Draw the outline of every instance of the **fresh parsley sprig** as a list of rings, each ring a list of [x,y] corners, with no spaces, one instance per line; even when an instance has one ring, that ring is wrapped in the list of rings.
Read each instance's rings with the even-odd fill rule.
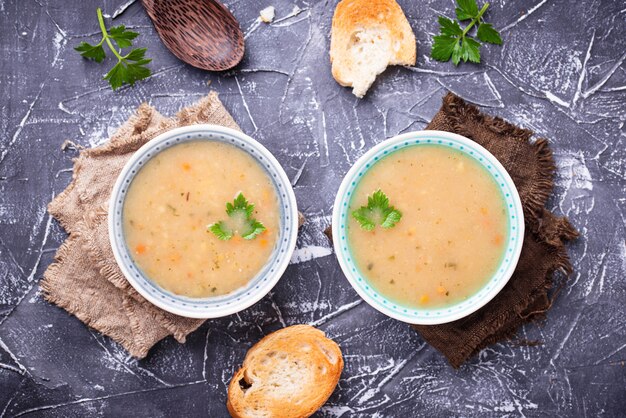
[[[489,6],[489,3],[485,3],[479,11],[476,0],[456,0],[458,6],[455,10],[458,21],[456,21],[440,16],[438,20],[440,27],[440,35],[434,36],[431,53],[431,57],[440,61],[449,61],[451,57],[455,66],[460,63],[461,59],[465,62],[469,61],[476,63],[480,62],[480,49],[481,44],[468,34],[471,28],[477,25],[476,37],[481,41],[493,44],[502,45],[502,40],[498,31],[494,29],[491,24],[484,22],[483,15]],[[471,20],[464,30],[460,27],[460,21]]]
[[[226,203],[226,212],[230,219],[241,224],[241,229],[238,231],[243,239],[250,240],[255,238],[267,229],[260,221],[252,218],[254,210],[254,204],[249,203],[242,193],[239,193],[232,203]],[[232,238],[235,232],[233,228],[229,227],[225,221],[220,221],[215,223],[208,225],[207,229],[215,235],[219,240],[228,240]]]
[[[368,196],[368,202],[367,206],[362,206],[358,209],[352,212],[352,215],[364,230],[371,231],[378,225],[385,229],[394,227],[400,220],[402,216],[400,211],[389,205],[389,198],[379,189],[370,196]]]
[[[145,58],[146,48],[139,48],[133,49],[125,55],[121,55],[121,50],[132,46],[132,42],[139,34],[135,32],[127,30],[124,25],[113,27],[108,30],[106,29],[101,9],[97,8],[97,14],[99,23],[102,34],[102,38],[98,44],[94,45],[82,41],[75,49],[84,57],[93,60],[99,63],[105,59],[106,55],[104,48],[105,42],[113,54],[118,60],[117,64],[104,76],[114,90],[126,83],[132,85],[137,81],[146,78],[151,74],[150,69],[145,66],[150,63],[152,59]],[[114,41],[118,48],[113,45]]]

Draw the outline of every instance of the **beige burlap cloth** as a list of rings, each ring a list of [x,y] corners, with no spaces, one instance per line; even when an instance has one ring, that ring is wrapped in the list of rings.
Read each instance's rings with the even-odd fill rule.
[[[49,213],[59,221],[69,235],[56,254],[54,263],[49,266],[41,283],[45,298],[74,315],[83,322],[116,341],[128,350],[131,355],[141,358],[145,357],[152,346],[162,339],[171,335],[182,344],[188,334],[200,326],[204,320],[184,318],[164,311],[149,303],[130,286],[117,266],[109,242],[107,224],[107,206],[113,184],[125,163],[138,148],[159,134],[174,127],[203,123],[210,123],[240,129],[220,101],[216,93],[212,92],[194,105],[184,108],[173,118],[166,118],[144,102],[132,117],[104,144],[95,148],[83,150],[75,160],[72,181],[48,206]]]

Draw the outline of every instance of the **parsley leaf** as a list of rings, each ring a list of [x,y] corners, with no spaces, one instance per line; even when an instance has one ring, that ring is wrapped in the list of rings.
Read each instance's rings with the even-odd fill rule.
[[[441,16],[437,19],[440,25],[441,34],[445,36],[449,36],[453,37],[462,35],[463,31],[457,22]]]
[[[104,77],[111,85],[114,90],[120,87],[125,83],[132,85],[137,81],[147,77],[150,75],[150,70],[144,66],[152,60],[143,58],[147,48],[139,48],[133,50],[115,65]]]
[[[494,44],[500,45],[502,44],[502,40],[498,32],[493,28],[491,24],[485,23],[481,23],[478,28],[477,33],[477,37],[482,41]]]
[[[145,58],[146,48],[138,48],[131,50],[127,55],[121,55],[121,49],[131,47],[133,41],[139,34],[136,32],[126,30],[124,25],[113,27],[108,30],[105,27],[101,9],[97,8],[97,14],[102,34],[102,38],[98,44],[92,45],[86,42],[82,42],[75,48],[83,57],[94,60],[99,63],[105,59],[106,55],[103,45],[106,43],[109,49],[118,60],[117,64],[104,76],[114,90],[120,87],[124,84],[134,85],[136,81],[147,78],[151,74],[150,69],[145,66],[150,63],[152,59]],[[120,51],[112,44],[115,42]]]
[[[374,229],[376,225],[375,221],[371,217],[371,210],[367,207],[362,207],[352,212],[353,217],[359,222],[361,228],[367,231],[370,231]]]
[[[235,232],[239,232],[243,239],[250,240],[255,238],[267,229],[260,221],[252,218],[254,210],[254,204],[249,203],[242,193],[239,193],[232,203],[226,203],[226,212],[231,222],[236,224],[237,228],[230,228],[225,221],[220,221],[207,226],[207,230],[211,232],[221,240],[228,240],[232,238]]]
[[[358,209],[352,212],[352,215],[364,230],[371,231],[378,225],[386,229],[393,227],[399,222],[402,216],[400,211],[389,205],[389,198],[379,189],[372,195],[368,197],[368,202],[367,206],[362,206]]]
[[[458,6],[455,10],[458,20],[461,21],[471,19],[477,17],[479,11],[478,6],[475,0],[457,0],[457,4]]]
[[[260,222],[256,220],[252,219],[250,225],[250,229],[246,233],[242,235],[243,238],[247,240],[253,239],[255,238],[266,230],[265,226]]]
[[[480,43],[471,38],[463,38],[461,46],[462,51],[463,55],[462,57],[465,62],[470,61],[476,63],[480,63],[480,53],[479,49],[481,45]]]
[[[229,240],[233,235],[232,231],[228,229],[223,221],[222,221],[215,223],[208,226],[208,229],[221,240]]]
[[[481,43],[468,34],[472,27],[477,26],[476,36],[481,41],[493,44],[502,45],[502,40],[497,30],[489,23],[485,23],[482,17],[489,6],[489,3],[485,3],[479,11],[476,0],[455,0],[458,6],[455,10],[458,21],[452,20],[442,16],[438,18],[440,29],[439,35],[434,36],[431,52],[431,57],[436,60],[445,62],[451,59],[454,65],[458,65],[460,61],[478,63],[480,62],[480,49]],[[465,20],[471,20],[463,30],[459,23]]]
[[[441,61],[448,61],[452,55],[455,49],[458,45],[458,39],[453,37],[445,36],[442,35],[434,37],[434,41],[431,53],[432,58]]]
[[[136,32],[126,30],[124,25],[114,27],[110,28],[108,32],[109,37],[113,39],[117,44],[119,48],[126,48],[132,46],[132,40],[136,38],[139,34]]]
[[[128,76],[128,71],[126,66],[122,62],[118,62],[104,77],[104,79],[108,80],[113,90],[114,90],[122,86],[124,82]]]
[[[83,57],[94,60],[99,63],[103,61],[106,55],[101,43],[97,45],[92,45],[86,42],[82,42],[74,49],[79,52],[80,52]]]
[[[397,222],[399,222],[402,216],[401,212],[398,210],[392,208],[394,207],[391,207],[391,209],[387,211],[385,215],[384,214],[384,219],[381,225],[381,227],[387,229],[395,226]]]
[[[232,204],[227,202],[226,207],[226,212],[231,218],[234,213],[240,212],[244,214],[247,219],[249,219],[253,213],[254,209],[254,204],[250,204],[246,199],[242,193],[239,193],[235,199]]]
[[[462,53],[461,46],[458,41],[459,40],[455,40],[455,44],[453,49],[452,58],[454,65],[458,65],[460,62]]]

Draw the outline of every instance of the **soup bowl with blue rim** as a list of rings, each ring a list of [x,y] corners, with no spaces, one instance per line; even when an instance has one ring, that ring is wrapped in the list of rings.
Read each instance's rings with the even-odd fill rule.
[[[178,315],[193,318],[213,318],[225,316],[239,312],[254,304],[266,295],[278,281],[287,267],[296,244],[298,225],[298,215],[296,199],[289,179],[276,158],[262,145],[252,138],[238,131],[217,125],[200,124],[170,130],[149,141],[133,154],[120,173],[112,190],[108,211],[108,222],[110,243],[117,263],[129,283],[146,299],[158,307]],[[202,298],[191,298],[172,293],[162,288],[147,276],[134,261],[125,239],[123,226],[124,204],[130,186],[142,167],[156,155],[172,146],[193,141],[215,141],[232,145],[247,153],[265,170],[272,182],[278,198],[279,214],[279,233],[273,250],[265,265],[261,269],[247,284],[225,295]]]
[[[512,179],[497,159],[487,150],[472,140],[456,134],[440,131],[421,131],[406,133],[381,142],[364,154],[349,170],[341,184],[335,199],[332,217],[332,232],[334,249],[341,268],[349,282],[356,291],[369,305],[388,316],[410,324],[432,325],[450,322],[467,316],[484,306],[500,292],[512,275],[518,262],[522,247],[524,235],[524,218],[520,198]],[[498,267],[479,290],[467,298],[455,304],[437,308],[407,306],[389,298],[375,289],[360,270],[354,258],[347,235],[351,201],[360,180],[377,162],[396,152],[409,147],[431,146],[438,145],[465,154],[481,166],[491,177],[497,185],[504,203],[508,222],[504,253]]]

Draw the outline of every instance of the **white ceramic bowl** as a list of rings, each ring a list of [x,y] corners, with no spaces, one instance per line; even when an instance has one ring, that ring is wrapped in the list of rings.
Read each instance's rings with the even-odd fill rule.
[[[334,248],[341,267],[349,282],[361,297],[374,308],[391,317],[412,324],[432,325],[454,321],[474,312],[489,302],[507,283],[514,271],[520,256],[524,234],[524,218],[520,198],[512,180],[504,168],[493,155],[477,143],[459,135],[440,131],[421,131],[403,134],[385,141],[375,146],[360,158],[349,171],[341,184],[334,203],[332,222]],[[483,166],[491,175],[498,185],[506,204],[509,226],[507,246],[503,260],[490,280],[477,292],[466,300],[449,307],[433,309],[419,309],[390,300],[375,290],[367,281],[354,262],[346,235],[346,224],[350,215],[348,210],[353,193],[364,173],[381,159],[404,148],[425,145],[440,145],[462,152]]]
[[[297,203],[290,182],[281,166],[271,153],[257,141],[239,131],[215,125],[201,124],[171,130],[158,136],[141,147],[130,159],[122,170],[113,188],[109,205],[108,220],[110,242],[118,265],[129,282],[142,296],[155,305],[165,310],[181,316],[196,318],[212,318],[226,316],[243,310],[255,303],[267,294],[275,285],[287,267],[296,244],[298,221]],[[133,261],[125,241],[122,221],[124,200],[130,184],[143,165],[158,153],[168,148],[189,141],[216,141],[230,144],[248,153],[265,169],[273,182],[279,199],[280,215],[280,231],[276,244],[268,261],[258,274],[245,286],[225,295],[206,298],[189,298],[171,293],[161,288],[142,272]]]

